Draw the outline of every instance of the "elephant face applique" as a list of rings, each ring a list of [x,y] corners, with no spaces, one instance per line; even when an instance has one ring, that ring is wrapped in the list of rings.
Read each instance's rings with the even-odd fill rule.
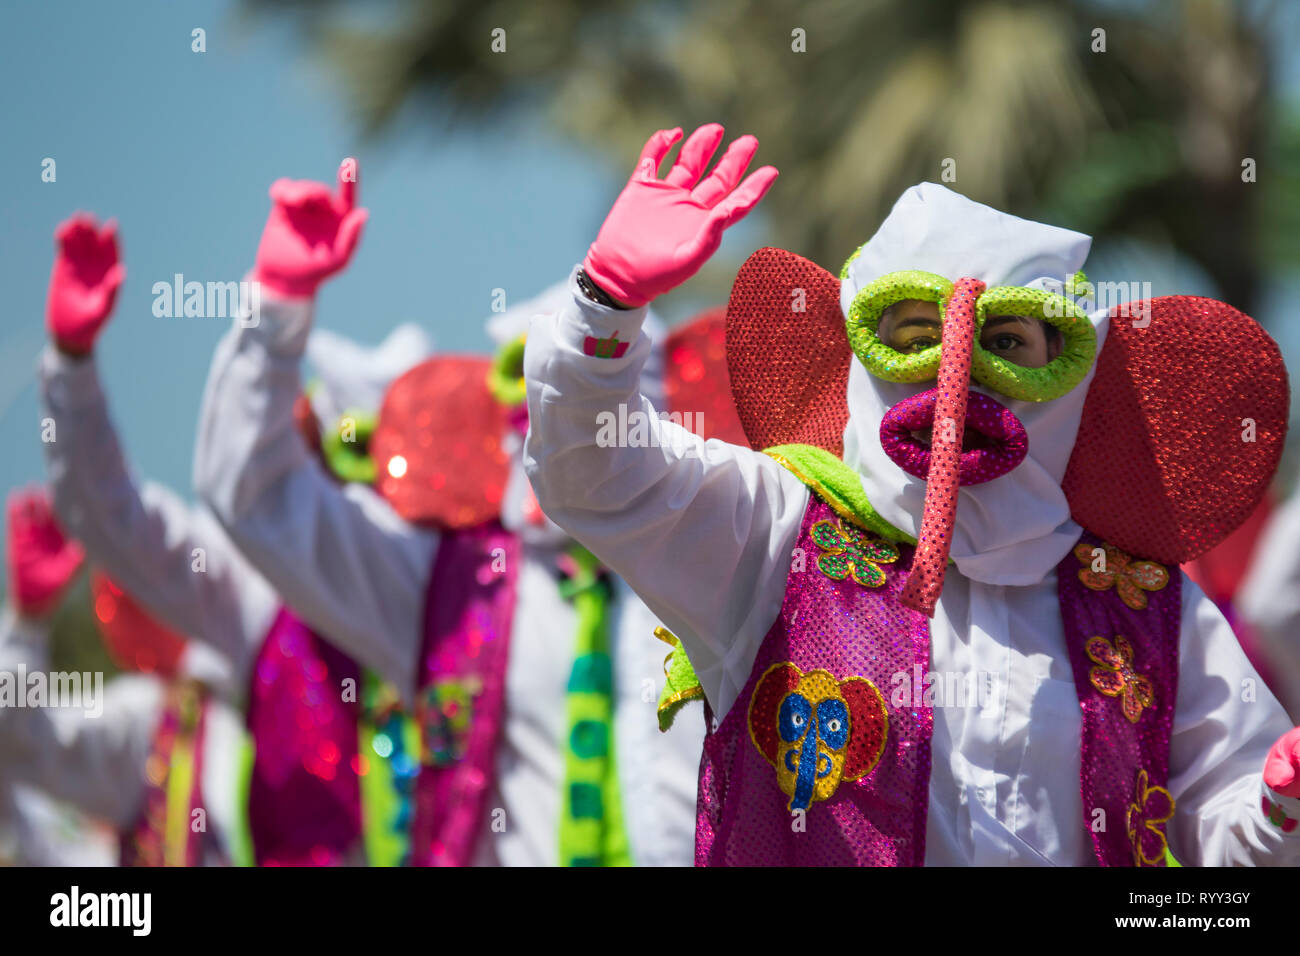
[[[780,790],[789,797],[788,809],[806,811],[813,803],[831,799],[842,781],[860,780],[874,768],[882,755],[888,733],[888,717],[883,697],[871,682],[858,676],[838,682],[830,672],[820,669],[805,673],[789,662],[770,666],[756,685],[749,707],[749,730],[755,746],[775,769]]]

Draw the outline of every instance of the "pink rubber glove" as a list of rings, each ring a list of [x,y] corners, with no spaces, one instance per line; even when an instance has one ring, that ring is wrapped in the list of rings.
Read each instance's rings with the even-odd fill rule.
[[[1294,728],[1278,739],[1266,758],[1263,773],[1265,784],[1277,794],[1288,797],[1300,797],[1300,728]]]
[[[111,313],[118,290],[125,277],[125,268],[119,261],[115,221],[110,220],[100,230],[93,215],[79,213],[59,224],[55,232],[57,251],[51,275],[47,300],[47,329],[57,345],[64,351],[74,354],[85,354],[92,350],[95,339]]]
[[[778,176],[776,168],[766,165],[740,181],[758,147],[758,140],[747,134],[734,141],[708,177],[700,179],[724,135],[723,127],[713,123],[698,128],[683,145],[677,161],[663,180],[658,179],[657,167],[682,134],[681,128],[657,131],[646,143],[636,168],[588,251],[583,268],[590,279],[618,302],[630,306],[641,306],[691,278],[719,247],[724,230],[744,217],[759,202]]]
[[[53,609],[62,593],[76,573],[84,558],[84,551],[77,542],[66,539],[57,522],[47,492],[37,488],[28,488],[11,492],[7,504],[7,561],[11,596],[25,616],[38,617]]]
[[[253,278],[278,295],[289,298],[310,298],[323,281],[346,267],[357,245],[369,211],[355,208],[359,171],[356,160],[348,158],[339,167],[337,196],[325,185],[311,181],[277,180],[269,189],[273,205],[261,238]]]

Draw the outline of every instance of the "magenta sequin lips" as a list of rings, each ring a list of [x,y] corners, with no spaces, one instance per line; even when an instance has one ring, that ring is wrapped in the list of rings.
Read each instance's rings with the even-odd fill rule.
[[[1023,424],[1008,408],[989,396],[969,390],[959,474],[960,485],[973,485],[989,481],[1012,470],[1022,462],[1028,451],[1028,436]],[[892,461],[909,474],[925,479],[929,474],[931,451],[927,442],[915,436],[915,432],[931,428],[939,390],[934,388],[899,402],[884,415],[880,429],[880,443]]]

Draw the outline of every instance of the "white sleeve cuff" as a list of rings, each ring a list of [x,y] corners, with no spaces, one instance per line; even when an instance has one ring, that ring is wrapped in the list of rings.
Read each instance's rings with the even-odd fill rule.
[[[1260,779],[1262,792],[1258,808],[1268,827],[1287,837],[1300,838],[1300,798],[1288,797],[1278,794]]]
[[[560,333],[570,345],[586,356],[615,361],[623,359],[637,339],[648,314],[648,305],[630,309],[619,309],[599,304],[586,297],[577,283],[577,274],[580,267],[575,266],[570,275],[569,286],[576,308],[572,310],[561,310]]]

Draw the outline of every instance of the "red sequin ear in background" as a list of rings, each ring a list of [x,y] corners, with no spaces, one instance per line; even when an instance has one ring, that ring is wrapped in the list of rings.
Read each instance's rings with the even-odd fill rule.
[[[667,337],[665,352],[667,359],[665,386],[669,412],[682,415],[682,423],[705,439],[716,438],[732,444],[747,445],[748,441],[735,408],[727,364],[726,343],[726,308],[716,307],[673,329]]]
[[[95,620],[110,656],[118,667],[124,670],[157,674],[167,679],[176,676],[185,647],[185,640],[153,619],[124,591],[102,572],[94,570],[91,575],[91,590]]]
[[[499,516],[510,465],[502,443],[508,427],[508,410],[491,395],[486,382],[491,360],[473,356],[443,356],[427,360],[399,377],[387,391],[369,449],[379,471],[375,486],[399,514],[408,521],[446,528],[468,528]]]

